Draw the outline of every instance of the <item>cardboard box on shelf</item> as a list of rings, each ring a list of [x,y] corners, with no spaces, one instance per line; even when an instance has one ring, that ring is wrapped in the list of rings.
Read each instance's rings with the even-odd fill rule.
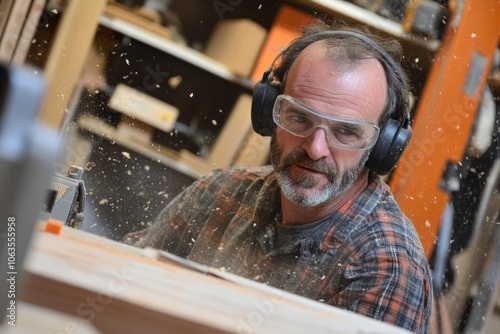
[[[255,62],[259,54],[267,33],[266,29],[257,23],[247,19],[233,19],[220,22],[215,28],[209,40],[205,49],[205,54],[227,66],[235,75],[243,77],[248,77],[251,73]]]
[[[110,99],[109,104],[110,108],[152,126],[165,132],[169,132],[173,129],[179,113],[178,108],[157,99],[139,90],[120,83],[116,87]]]

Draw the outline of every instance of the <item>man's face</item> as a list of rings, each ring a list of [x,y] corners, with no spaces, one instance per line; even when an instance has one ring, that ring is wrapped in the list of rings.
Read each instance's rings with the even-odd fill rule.
[[[271,142],[271,159],[282,191],[287,199],[302,206],[316,206],[335,198],[351,186],[363,170],[370,151],[361,149],[354,150],[333,146],[328,138],[331,134],[327,128],[319,127],[307,137],[297,136],[276,125]],[[351,68],[340,71],[332,66],[332,60],[325,55],[322,42],[317,42],[305,49],[298,57],[289,71],[284,94],[293,97],[309,107],[323,114],[350,120],[377,123],[385,104],[387,87],[384,70],[376,60],[367,60]]]
[[[358,164],[346,169],[341,173],[334,164],[329,163],[325,160],[313,160],[304,151],[298,150],[289,152],[285,155],[285,148],[278,143],[276,132],[274,132],[271,139],[271,160],[282,191],[289,200],[302,206],[307,206],[311,207],[319,205],[339,195],[350,187],[364,168],[367,159],[369,155],[369,150],[365,152]],[[294,172],[294,165],[302,169],[310,169],[306,172]]]

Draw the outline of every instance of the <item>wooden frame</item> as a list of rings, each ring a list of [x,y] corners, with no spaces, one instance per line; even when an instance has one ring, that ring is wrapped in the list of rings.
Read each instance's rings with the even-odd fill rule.
[[[56,32],[55,39],[51,48],[46,66],[44,70],[47,80],[47,92],[45,102],[40,117],[43,123],[53,128],[58,129],[61,127],[67,114],[67,107],[73,97],[75,91],[94,38],[100,16],[103,11],[107,0],[95,0],[91,1],[79,0],[70,0],[67,4]]]

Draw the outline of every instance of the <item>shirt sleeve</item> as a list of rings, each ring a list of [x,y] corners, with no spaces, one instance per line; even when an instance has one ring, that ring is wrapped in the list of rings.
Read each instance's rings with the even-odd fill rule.
[[[395,246],[387,246],[373,249],[365,253],[362,257],[354,258],[346,267],[344,274],[344,280],[343,289],[333,297],[333,304],[366,316],[398,326],[417,333],[427,333],[428,329],[432,302],[432,291],[428,271],[410,257],[404,248]]]
[[[172,200],[159,214],[152,225],[142,230],[126,234],[122,241],[128,244],[143,248],[150,247],[171,251],[179,247],[178,243],[182,240],[183,235],[188,231],[187,227],[192,218],[193,212],[199,212],[199,210],[195,210],[195,206],[201,205],[205,198],[210,197],[206,193],[208,188],[206,184],[210,183],[208,177],[202,177],[189,186]],[[189,250],[185,249],[184,254],[177,254],[180,256],[187,255]]]

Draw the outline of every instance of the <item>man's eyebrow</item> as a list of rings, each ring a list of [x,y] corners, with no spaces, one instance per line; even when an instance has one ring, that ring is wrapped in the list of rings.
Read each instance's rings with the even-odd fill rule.
[[[292,107],[288,108],[289,111],[300,115],[306,115],[311,113],[305,111],[301,108],[294,106],[290,106]]]

